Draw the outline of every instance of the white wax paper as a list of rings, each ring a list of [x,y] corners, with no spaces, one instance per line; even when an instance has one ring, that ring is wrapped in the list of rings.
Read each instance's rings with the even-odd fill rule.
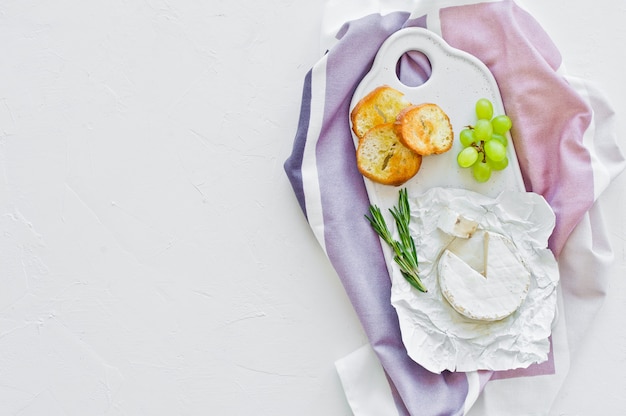
[[[555,216],[547,202],[538,194],[514,191],[504,191],[495,199],[468,190],[435,187],[421,195],[409,195],[412,215],[410,227],[417,249],[420,277],[428,289],[427,293],[420,292],[411,287],[394,264],[390,267],[392,283],[391,301],[398,314],[403,341],[410,357],[430,371],[438,373],[442,371],[505,370],[524,367],[547,360],[550,347],[549,338],[556,311],[559,272],[556,261],[546,244],[555,224]],[[471,320],[456,312],[447,302],[440,291],[437,274],[437,262],[444,249],[454,237],[441,231],[437,226],[439,217],[447,208],[479,223],[479,228],[499,233],[509,238],[517,247],[519,256],[531,272],[531,281],[528,295],[519,309],[508,317],[496,322],[484,322]]]

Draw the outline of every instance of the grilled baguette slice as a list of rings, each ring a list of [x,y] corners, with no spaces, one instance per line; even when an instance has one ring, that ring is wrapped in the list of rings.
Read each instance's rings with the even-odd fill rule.
[[[387,85],[383,85],[374,89],[359,101],[352,110],[351,115],[352,129],[356,136],[360,139],[374,126],[395,121],[398,114],[401,110],[412,104],[405,98],[403,93]]]
[[[419,171],[422,161],[422,156],[405,147],[400,141],[394,128],[394,122],[373,126],[358,143],[356,156],[358,168],[362,175],[376,182],[387,185],[399,186],[411,178]]]
[[[454,137],[453,130],[449,117],[438,105],[431,103],[425,103],[418,105],[414,105],[404,108],[398,115],[395,124],[396,132],[404,145],[422,156],[445,153],[452,147]]]

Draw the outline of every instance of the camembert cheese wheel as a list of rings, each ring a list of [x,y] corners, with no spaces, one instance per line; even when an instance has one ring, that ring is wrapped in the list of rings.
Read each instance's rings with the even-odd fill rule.
[[[514,253],[514,246],[512,242],[502,235],[488,232],[474,234],[471,238],[457,241],[457,249],[450,247],[444,251],[439,261],[438,267],[439,281],[442,293],[451,306],[459,313],[471,319],[483,321],[495,321],[500,320],[510,315],[518,309],[524,301],[528,292],[530,284],[530,272]],[[483,259],[484,267],[477,265],[475,260],[479,257]],[[484,247],[482,253],[475,253],[480,246]],[[483,239],[483,244],[477,244],[476,239]],[[472,252],[472,258],[463,259]]]

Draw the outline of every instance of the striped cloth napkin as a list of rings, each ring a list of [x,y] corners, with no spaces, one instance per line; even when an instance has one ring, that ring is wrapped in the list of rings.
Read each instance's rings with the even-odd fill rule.
[[[605,282],[601,276],[610,263],[608,236],[595,203],[602,192],[626,165],[616,142],[612,110],[603,96],[591,83],[566,75],[558,49],[535,19],[515,1],[395,1],[333,1],[328,1],[322,40],[328,50],[305,76],[300,119],[291,154],[285,163],[285,170],[310,227],[339,276],[369,340],[369,344],[337,362],[337,368],[354,415],[474,415],[489,416],[546,414],[570,367],[570,356],[602,301]],[[472,54],[486,64],[496,78],[507,114],[515,121],[513,137],[526,190],[542,195],[556,213],[556,225],[548,245],[558,260],[561,277],[559,316],[551,337],[551,350],[547,362],[516,370],[431,373],[409,358],[402,342],[397,314],[390,302],[391,283],[378,238],[364,218],[370,205],[363,178],[356,168],[354,147],[349,124],[349,106],[354,90],[369,69],[380,46],[387,37],[402,28],[418,26],[436,32],[452,46]],[[417,61],[402,68],[404,78],[427,78],[428,74]]]

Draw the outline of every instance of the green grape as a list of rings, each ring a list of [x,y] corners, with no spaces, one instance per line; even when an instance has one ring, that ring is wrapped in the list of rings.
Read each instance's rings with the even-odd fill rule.
[[[468,147],[469,146],[476,141],[472,130],[468,128],[465,129],[464,129],[460,132],[459,137],[461,143],[464,147]]]
[[[473,133],[475,138],[479,141],[486,141],[490,139],[493,132],[493,128],[491,122],[486,119],[480,119],[475,122]]]
[[[460,151],[457,157],[457,162],[460,167],[465,168],[472,166],[478,158],[478,152],[475,147],[469,146]]]
[[[478,119],[482,119],[491,120],[493,116],[493,106],[490,100],[485,98],[481,98],[476,102],[475,109],[476,115]]]
[[[484,151],[486,156],[492,160],[497,162],[503,160],[506,156],[506,149],[503,144],[496,140],[490,140],[484,144]]]
[[[504,134],[511,129],[512,123],[511,119],[506,115],[498,115],[491,120],[492,127],[494,132],[500,134]]]
[[[499,161],[494,161],[488,158],[487,157],[487,162],[491,169],[497,171],[503,170],[508,166],[509,162],[508,158],[506,157]]]
[[[493,133],[492,136],[492,140],[494,140],[498,141],[504,145],[506,147],[508,144],[508,140],[506,136],[502,134],[497,133]]]
[[[459,140],[463,147],[457,155],[457,164],[463,168],[471,168],[474,179],[478,182],[487,182],[491,177],[493,171],[499,171],[504,169],[510,164],[507,155],[508,140],[507,133],[512,127],[512,121],[507,115],[503,114],[494,117],[494,110],[492,102],[486,98],[479,98],[475,104],[476,121],[473,126],[468,126],[460,131]]]
[[[477,182],[487,182],[491,175],[491,167],[485,162],[481,160],[476,163],[472,166],[472,170],[473,176]]]

